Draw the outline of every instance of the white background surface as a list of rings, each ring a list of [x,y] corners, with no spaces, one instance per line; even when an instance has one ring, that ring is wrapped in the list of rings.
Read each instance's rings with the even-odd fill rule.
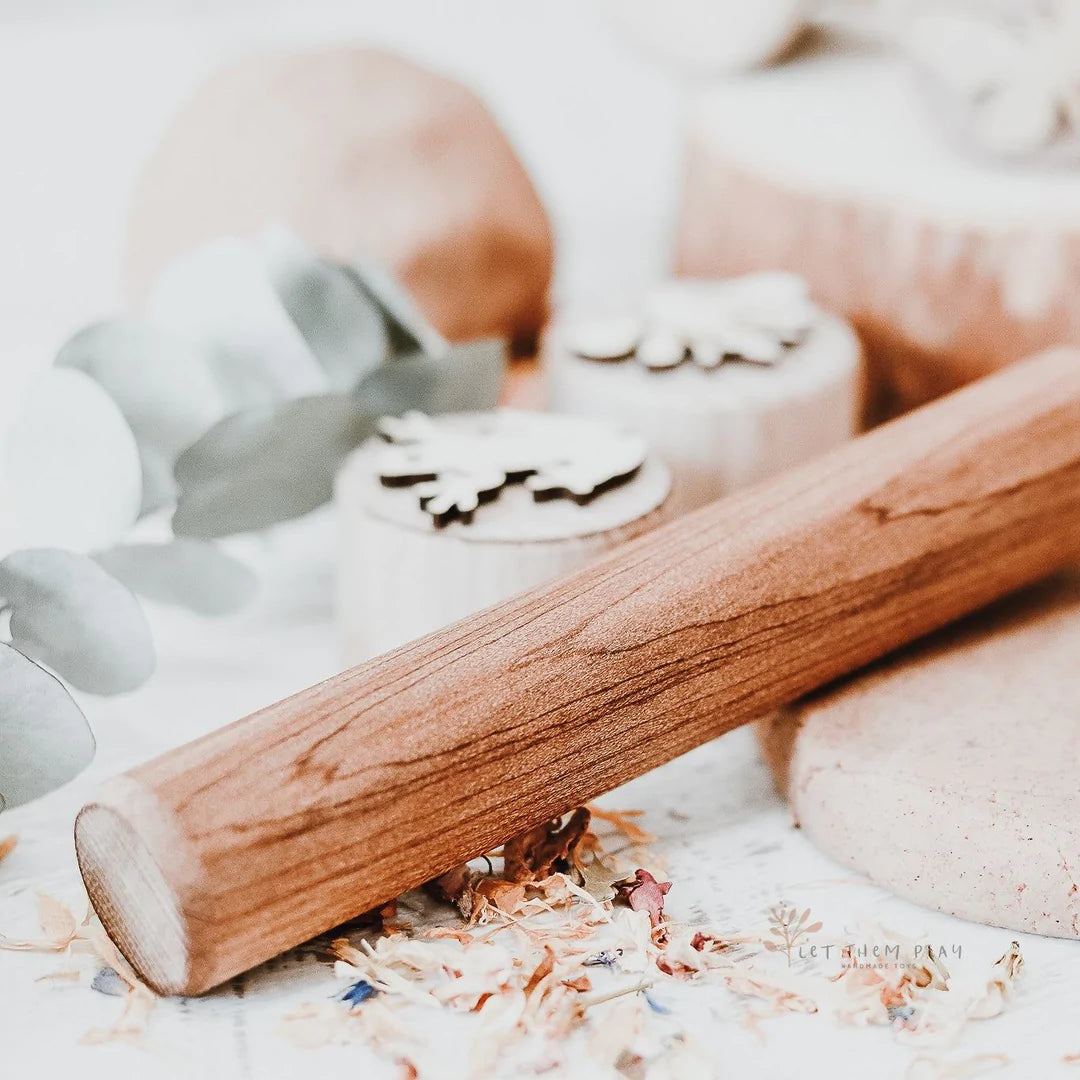
[[[396,46],[466,79],[490,101],[534,176],[556,224],[560,244],[559,293],[567,297],[633,286],[664,267],[679,172],[680,88],[609,33],[589,7],[569,1],[478,0],[276,4],[158,4],[65,2],[48,6],[24,0],[0,5],[0,424],[24,380],[79,323],[121,309],[116,260],[126,197],[133,175],[164,119],[205,71],[237,52],[350,37]],[[0,930],[18,936],[32,932],[33,891],[41,886],[79,903],[69,830],[76,810],[100,778],[289,693],[335,670],[337,649],[330,610],[332,523],[326,517],[281,532],[262,554],[265,588],[255,608],[221,623],[163,610],[152,611],[161,663],[149,686],[122,699],[83,701],[101,744],[94,767],[68,789],[0,819],[0,834],[19,833],[20,848],[0,866]],[[966,963],[985,967],[1012,935],[923,912],[850,877],[792,830],[745,733],[738,733],[651,775],[608,800],[613,806],[645,808],[675,883],[668,906],[675,917],[735,932],[762,928],[762,908],[782,897],[814,911],[832,929],[873,922],[963,946]],[[302,1053],[288,1048],[273,1030],[288,1008],[333,992],[325,967],[289,961],[267,968],[202,1000],[161,1005],[145,1048],[80,1046],[88,1027],[110,1022],[117,1002],[82,988],[60,988],[33,981],[58,965],[45,957],[0,953],[0,1075],[77,1076],[93,1080],[132,1074],[202,1078],[383,1075],[361,1047]],[[821,1017],[791,1015],[762,1023],[760,1038],[744,1024],[746,1005],[718,987],[688,995],[684,1015],[726,1076],[901,1076],[921,1050],[901,1045],[889,1030],[837,1028]],[[1016,1076],[1070,1075],[1062,1055],[1080,1052],[1073,1011],[1080,984],[1077,944],[1026,938],[1027,973],[1007,1014],[967,1027],[960,1043],[932,1053],[952,1063],[986,1051],[1008,1054]]]

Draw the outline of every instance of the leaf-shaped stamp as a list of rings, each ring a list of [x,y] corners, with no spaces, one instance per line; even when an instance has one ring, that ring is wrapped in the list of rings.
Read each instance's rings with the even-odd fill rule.
[[[386,417],[378,423],[379,434],[390,444],[378,461],[378,474],[384,487],[414,487],[422,507],[438,527],[457,519],[468,524],[481,504],[494,500],[508,483],[524,483],[536,502],[558,498],[569,499],[581,505],[634,477],[645,461],[647,450],[642,440],[603,425],[505,410],[476,418],[469,424],[445,424],[414,412],[400,418]]]
[[[678,279],[656,288],[646,300],[643,316],[615,318],[606,316],[569,325],[565,345],[581,359],[613,361],[632,360],[651,371],[669,371],[688,361],[702,370],[713,370],[725,362],[738,361],[767,366],[777,364],[811,332],[819,313],[809,298],[806,283],[797,275],[779,272],[750,274],[728,280]]]

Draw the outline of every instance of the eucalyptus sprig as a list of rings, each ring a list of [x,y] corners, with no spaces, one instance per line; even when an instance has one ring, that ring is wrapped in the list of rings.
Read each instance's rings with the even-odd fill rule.
[[[7,619],[9,641],[0,641],[0,806],[22,803],[68,780],[91,759],[94,743],[82,713],[54,672],[76,689],[109,695],[134,689],[149,677],[156,663],[151,631],[135,594],[211,616],[227,613],[245,604],[256,590],[255,574],[216,541],[302,516],[329,500],[336,471],[347,454],[374,433],[379,417],[415,409],[430,413],[494,407],[501,376],[505,343],[495,340],[449,345],[384,269],[368,261],[345,265],[324,260],[283,228],[273,228],[254,241],[219,240],[182,257],[165,269],[149,300],[145,319],[117,318],[86,327],[64,345],[7,434],[5,481],[14,535],[0,555],[0,614]],[[161,540],[140,539],[141,522],[166,523]]]

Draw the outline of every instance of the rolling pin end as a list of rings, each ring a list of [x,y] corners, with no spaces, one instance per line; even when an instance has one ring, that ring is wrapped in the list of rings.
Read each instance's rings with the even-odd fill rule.
[[[79,867],[91,902],[108,935],[137,974],[153,991],[166,996],[194,992],[186,923],[175,873],[190,866],[186,845],[171,818],[149,791],[128,775],[109,780],[96,799],[82,808],[75,822],[75,846]]]

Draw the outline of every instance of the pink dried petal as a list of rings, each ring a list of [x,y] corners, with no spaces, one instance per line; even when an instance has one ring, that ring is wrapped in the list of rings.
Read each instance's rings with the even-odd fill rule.
[[[648,912],[651,927],[655,929],[662,923],[664,911],[664,898],[671,887],[671,882],[659,882],[646,870],[639,868],[633,880],[620,888],[620,892],[632,910]]]

